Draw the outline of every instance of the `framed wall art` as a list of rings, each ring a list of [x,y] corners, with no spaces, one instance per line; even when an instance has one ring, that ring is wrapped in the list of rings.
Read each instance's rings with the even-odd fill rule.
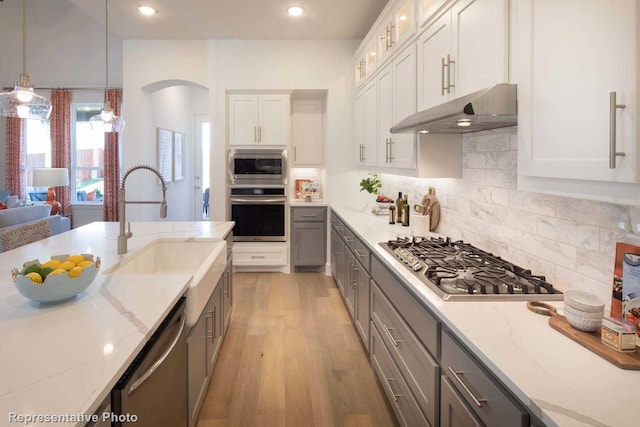
[[[175,132],[173,134],[173,173],[172,177],[173,181],[183,180],[184,176],[184,162],[185,136],[183,133]]]
[[[166,182],[170,182],[172,180],[173,162],[173,132],[159,127],[157,129],[157,167],[159,172],[163,177]]]

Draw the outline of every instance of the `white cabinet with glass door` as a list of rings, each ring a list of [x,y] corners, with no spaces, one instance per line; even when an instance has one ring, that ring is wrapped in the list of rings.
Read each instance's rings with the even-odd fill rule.
[[[376,166],[377,109],[377,84],[376,79],[372,79],[355,95],[354,102],[354,133],[356,164],[358,166]]]
[[[377,31],[378,59],[380,63],[392,55],[396,48],[402,46],[415,32],[415,4],[413,0],[397,0],[393,5],[388,16],[382,19],[383,26]]]
[[[418,4],[418,26],[422,26],[426,23],[433,17],[437,17],[438,11],[445,7],[446,7],[446,3],[452,0],[417,0]]]
[[[508,80],[508,0],[460,0],[452,4],[451,8],[429,26],[418,40],[418,110],[425,109]]]
[[[526,189],[614,201],[631,201],[637,205],[640,192],[635,185],[613,185],[605,183],[640,183],[639,152],[637,128],[638,115],[637,108],[638,37],[637,32],[639,5],[635,0],[592,0],[587,3],[580,1],[518,0],[518,114],[519,172]],[[526,181],[528,177],[544,178],[534,183]]]
[[[377,164],[382,167],[399,168],[415,168],[415,133],[399,134],[391,134],[389,130],[395,124],[416,111],[415,78],[416,74],[415,67],[415,44],[412,43],[399,54],[395,56],[394,60],[377,75],[378,94],[377,147]]]
[[[288,145],[290,130],[290,95],[246,95],[235,94],[229,96],[229,145],[235,146],[240,145]]]
[[[372,75],[376,68],[377,62],[377,46],[374,38],[372,38],[364,43],[363,44],[364,48],[356,55],[355,74],[355,83],[357,87],[370,76]]]

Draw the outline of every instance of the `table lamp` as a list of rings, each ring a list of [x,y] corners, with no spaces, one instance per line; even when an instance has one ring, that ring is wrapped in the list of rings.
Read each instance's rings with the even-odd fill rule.
[[[55,215],[59,213],[61,209],[61,204],[55,200],[56,195],[55,192],[54,187],[67,186],[69,185],[69,177],[67,168],[35,168],[33,171],[33,187],[48,187],[47,200],[45,203],[51,205],[51,215]]]

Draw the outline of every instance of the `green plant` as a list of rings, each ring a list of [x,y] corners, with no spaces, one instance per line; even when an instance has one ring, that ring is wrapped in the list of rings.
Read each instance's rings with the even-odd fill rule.
[[[380,190],[382,186],[382,183],[377,173],[373,172],[374,173],[369,173],[369,177],[362,179],[360,183],[361,191],[365,190],[369,193],[376,195],[380,194]]]

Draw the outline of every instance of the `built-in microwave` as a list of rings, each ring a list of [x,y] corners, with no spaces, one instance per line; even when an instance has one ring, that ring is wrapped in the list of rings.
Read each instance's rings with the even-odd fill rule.
[[[228,161],[229,181],[230,185],[287,185],[287,150],[281,149],[229,149]]]

